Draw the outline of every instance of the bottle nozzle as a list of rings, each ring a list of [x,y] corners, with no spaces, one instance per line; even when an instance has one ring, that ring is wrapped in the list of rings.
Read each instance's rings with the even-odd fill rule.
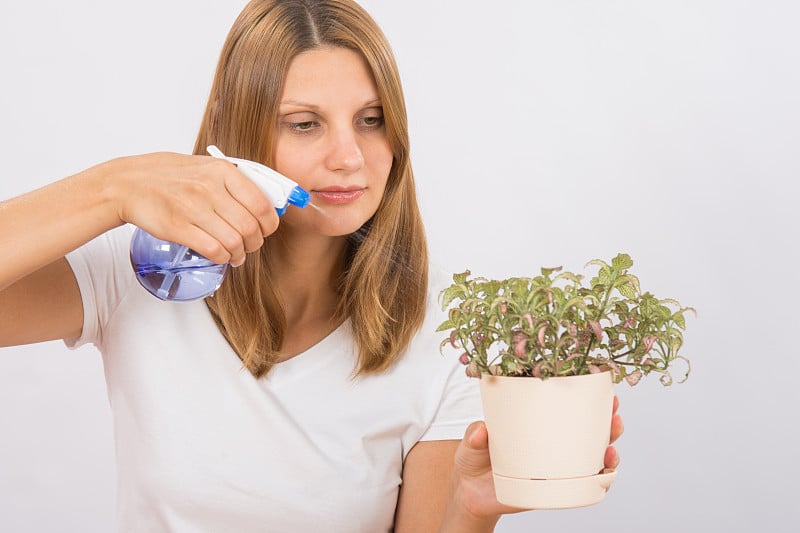
[[[225,159],[237,165],[240,171],[253,181],[272,201],[279,215],[284,213],[289,204],[302,208],[310,202],[310,194],[289,178],[262,164],[253,161],[225,156],[216,146],[212,145],[207,148],[208,153],[215,157]]]
[[[305,190],[299,186],[295,186],[290,193],[287,199],[288,203],[298,207],[303,208],[307,206],[310,201],[310,194]]]

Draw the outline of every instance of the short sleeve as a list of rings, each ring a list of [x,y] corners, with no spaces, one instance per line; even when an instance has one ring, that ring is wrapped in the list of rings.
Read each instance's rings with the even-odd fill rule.
[[[475,421],[484,419],[480,396],[479,379],[466,377],[465,368],[458,360],[459,354],[448,346],[439,357],[443,357],[445,361],[443,382],[439,390],[438,407],[431,423],[419,441],[446,440],[459,440],[463,438],[467,426]],[[433,333],[446,316],[439,306],[438,294],[449,284],[447,273],[432,267],[430,278],[429,315],[423,328]],[[432,349],[439,350],[441,332],[433,335]]]
[[[75,276],[80,292],[83,304],[83,326],[81,336],[71,339],[65,339],[65,344],[70,348],[76,348],[88,343],[102,345],[104,328],[121,300],[135,281],[129,258],[129,244],[134,228],[128,224],[100,235],[77,249],[67,254],[66,258]]]
[[[477,379],[466,377],[463,367],[454,367],[447,380],[443,394],[433,422],[419,441],[445,440],[461,440],[468,425],[477,420],[483,420],[482,407],[479,392],[479,383]]]

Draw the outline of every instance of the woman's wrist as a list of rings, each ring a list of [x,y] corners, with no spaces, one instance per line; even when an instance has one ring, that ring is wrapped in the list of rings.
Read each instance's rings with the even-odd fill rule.
[[[447,510],[444,520],[440,528],[439,533],[489,533],[493,532],[500,516],[479,518],[464,512],[456,511],[451,512]]]
[[[496,525],[500,518],[501,514],[486,516],[480,516],[470,510],[464,493],[457,480],[454,480],[451,495],[439,533],[484,533],[493,532]]]
[[[108,229],[125,223],[124,214],[125,202],[130,195],[125,189],[126,181],[124,177],[127,169],[125,158],[117,158],[99,164],[84,171],[75,177],[84,182],[86,187],[91,191],[95,203],[92,207],[96,208]]]

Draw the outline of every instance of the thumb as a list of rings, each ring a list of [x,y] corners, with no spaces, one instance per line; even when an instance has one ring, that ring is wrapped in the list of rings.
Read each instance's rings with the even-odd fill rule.
[[[477,477],[491,470],[491,464],[488,446],[488,433],[484,422],[474,422],[468,427],[456,453],[456,464],[461,474],[466,476]]]

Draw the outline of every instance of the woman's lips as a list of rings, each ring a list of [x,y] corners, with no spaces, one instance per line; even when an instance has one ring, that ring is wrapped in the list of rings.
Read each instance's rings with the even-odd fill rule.
[[[352,202],[361,197],[366,190],[362,188],[353,189],[335,188],[327,188],[313,191],[314,196],[328,203],[335,204],[340,204]]]

